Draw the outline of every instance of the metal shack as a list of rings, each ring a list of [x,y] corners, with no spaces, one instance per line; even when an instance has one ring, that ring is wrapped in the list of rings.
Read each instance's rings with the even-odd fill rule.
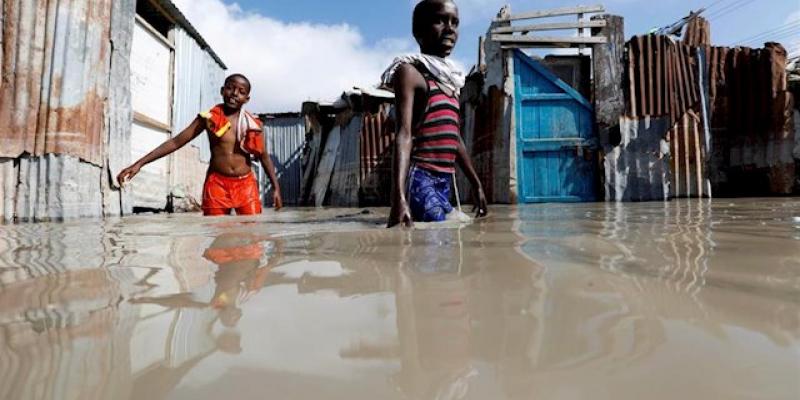
[[[312,206],[333,206],[348,207],[388,205],[391,186],[391,150],[394,140],[394,129],[389,117],[389,110],[395,99],[393,93],[374,88],[360,88],[346,92],[336,102],[308,102],[303,105],[303,113],[307,133],[302,165],[301,204]]]
[[[282,198],[285,206],[301,206],[302,161],[306,138],[306,129],[304,117],[298,112],[279,113],[259,114],[260,118],[264,124],[264,130],[266,145],[274,165],[281,189]],[[273,206],[272,201],[273,189],[265,173],[258,162],[253,164],[256,171],[261,188],[263,205],[267,207]]]
[[[57,219],[122,215],[138,209],[190,208],[199,195],[210,153],[204,137],[171,156],[145,167],[129,189],[120,190],[113,178],[127,165],[185,127],[198,112],[216,103],[226,67],[177,7],[170,0],[108,0],[44,1],[4,0],[0,41],[0,210],[0,221],[43,221]]]
[[[567,202],[599,200],[616,201],[664,200],[683,197],[788,195],[796,190],[797,174],[792,154],[795,141],[794,98],[787,85],[786,50],[778,43],[767,43],[763,49],[714,47],[709,43],[710,25],[697,12],[654,34],[635,37],[626,42],[622,17],[606,15],[585,16],[604,12],[603,6],[581,6],[512,14],[508,7],[503,8],[491,24],[486,41],[482,43],[479,67],[462,92],[463,135],[491,202],[509,203]],[[556,63],[536,56],[540,49],[587,48],[571,58],[559,56]],[[528,24],[520,21],[543,18],[571,18],[577,19]],[[551,36],[540,32],[578,30],[572,36]],[[462,176],[462,197],[467,198],[468,186]],[[584,90],[586,79],[579,76],[591,76],[590,90]],[[591,72],[584,65],[589,61]]]

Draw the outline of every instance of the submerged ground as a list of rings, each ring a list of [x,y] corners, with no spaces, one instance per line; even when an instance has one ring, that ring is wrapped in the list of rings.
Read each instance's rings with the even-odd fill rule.
[[[386,210],[343,210],[270,212],[259,218],[207,219],[193,215],[135,217],[120,220],[0,226],[0,399],[569,399],[800,399],[800,199],[751,199],[630,204],[595,204],[494,207],[490,219],[467,226],[407,231],[382,229]]]

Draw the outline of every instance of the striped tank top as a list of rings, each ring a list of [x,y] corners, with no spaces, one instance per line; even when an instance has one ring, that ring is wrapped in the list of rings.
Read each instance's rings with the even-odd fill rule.
[[[460,138],[460,125],[459,102],[457,97],[447,95],[433,79],[426,78],[428,87],[428,101],[420,125],[413,138],[412,161],[419,167],[431,171],[451,174],[455,172],[455,166]]]

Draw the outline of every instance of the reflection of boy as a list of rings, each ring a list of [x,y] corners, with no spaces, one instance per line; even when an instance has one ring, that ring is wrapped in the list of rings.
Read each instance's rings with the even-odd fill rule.
[[[396,97],[397,130],[394,166],[394,189],[389,227],[399,224],[410,226],[415,221],[442,221],[453,210],[449,202],[452,178],[458,163],[472,184],[477,218],[487,215],[486,199],[482,187],[460,135],[460,123],[458,93],[464,83],[463,75],[447,57],[451,54],[458,37],[459,16],[457,7],[452,0],[423,0],[416,6],[413,16],[413,33],[420,47],[421,53],[397,58],[383,76],[383,84],[394,90]]]
[[[241,318],[242,312],[239,306],[265,285],[270,269],[279,259],[279,255],[269,254],[269,260],[265,260],[266,253],[270,250],[265,250],[264,244],[257,235],[231,233],[222,235],[216,238],[204,253],[203,257],[216,264],[218,268],[215,273],[213,287],[201,288],[193,293],[184,293],[155,298],[140,298],[132,300],[133,303],[150,303],[172,308],[198,308],[214,310],[217,317],[224,327],[232,328],[236,326]],[[281,250],[276,243],[276,252]]]
[[[260,214],[262,210],[259,196],[258,183],[251,169],[251,156],[257,157],[267,174],[274,189],[273,199],[276,210],[282,208],[282,199],[279,186],[271,159],[265,148],[260,120],[241,108],[249,101],[251,88],[249,80],[241,74],[235,74],[227,77],[221,91],[223,102],[207,112],[199,114],[191,124],[178,135],[170,139],[120,173],[117,178],[120,185],[131,179],[146,165],[176,151],[207,130],[211,149],[211,158],[204,186],[202,207],[205,215],[228,215],[232,209],[239,215],[247,215]]]
[[[462,245],[459,230],[446,229],[442,230],[425,230],[403,247],[402,264],[398,269],[396,293],[397,320],[401,349],[401,370],[397,377],[397,382],[401,390],[410,397],[419,398],[452,399],[466,398],[470,389],[470,382],[477,373],[471,361],[473,315],[470,306],[470,289],[474,287],[474,270],[462,271],[461,265],[463,258],[459,250]],[[442,252],[443,248],[453,250]]]

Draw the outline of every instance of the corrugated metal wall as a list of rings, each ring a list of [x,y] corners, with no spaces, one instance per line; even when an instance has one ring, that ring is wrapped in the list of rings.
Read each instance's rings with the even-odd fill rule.
[[[0,155],[11,157],[0,161],[0,195],[2,202],[0,221],[25,221],[102,216],[106,205],[109,213],[124,210],[122,198],[110,182],[109,166],[117,167],[127,159],[119,155],[120,149],[129,149],[130,123],[130,97],[124,93],[128,90],[130,39],[135,11],[135,0],[78,0],[69,2],[4,0],[3,5],[2,47],[0,61]]]
[[[627,45],[628,57],[628,86],[627,90],[628,102],[628,116],[635,118],[669,116],[672,124],[683,118],[683,114],[700,101],[697,64],[694,48],[662,35],[635,36]]]
[[[710,195],[707,184],[705,162],[708,158],[705,143],[705,137],[702,118],[697,112],[690,110],[675,125],[669,133],[667,138],[670,148],[670,193],[672,197],[704,197]]]
[[[380,105],[378,113],[364,113],[361,146],[361,206],[386,206],[390,204],[390,199],[392,183],[392,150],[395,139],[394,125],[388,118],[388,110],[391,105],[387,104]]]
[[[361,146],[363,117],[361,113],[350,114],[348,110],[337,116],[337,122],[344,121],[350,116],[350,120],[341,124],[340,141],[330,181],[329,194],[329,205],[340,207],[359,207],[360,180]]]
[[[131,135],[133,118],[130,80],[132,40],[137,0],[105,0],[41,1],[3,0],[0,63],[0,221],[57,219],[122,214],[131,211],[130,191],[121,192],[113,178],[131,162]],[[218,102],[218,89],[224,76],[223,65],[198,40],[197,32],[186,34],[182,24],[175,32],[177,58],[173,118],[176,132],[200,110]],[[176,194],[199,192],[210,153],[204,138],[174,156],[170,162],[176,171],[170,181]]]
[[[285,116],[273,118],[267,118],[264,125],[267,146],[273,161],[281,189],[284,205],[297,206],[301,204],[301,186],[303,177],[302,160],[306,137],[306,131],[304,118],[298,114],[297,116]],[[263,198],[265,206],[272,206],[272,188],[265,174],[260,172],[260,179],[264,194]]]
[[[3,0],[3,40],[0,95],[0,156],[17,157],[24,152],[36,156],[51,153],[72,155],[100,167],[104,161],[105,101],[108,94],[109,56],[111,50],[110,29],[112,0],[41,1],[17,0]]]
[[[182,28],[178,27],[173,30],[175,53],[175,87],[173,117],[173,130],[177,134],[190,123],[196,117],[199,112],[206,110],[221,102],[219,90],[225,77],[225,69],[217,63],[209,53],[200,47],[193,37]],[[200,150],[201,160],[207,163],[210,159],[209,145],[206,138],[199,138],[190,144]],[[190,84],[180,84],[185,82]]]
[[[786,88],[786,51],[780,44],[768,43],[763,49],[710,47],[706,46],[692,47],[683,42],[676,42],[665,36],[650,35],[633,38],[628,44],[626,101],[628,105],[627,116],[645,123],[647,119],[669,119],[669,133],[663,131],[669,150],[660,152],[671,156],[671,197],[740,196],[758,196],[791,193],[794,185],[795,169],[791,151],[796,133],[792,121],[793,96]],[[704,42],[708,34],[707,27],[699,27],[688,33],[690,42]],[[660,175],[655,173],[656,181],[651,183],[655,188],[662,187]],[[639,147],[631,147],[628,151],[638,151]]]
[[[208,52],[201,48],[195,39],[183,28],[177,26],[173,31],[175,54],[173,121],[173,135],[177,135],[194,120],[199,112],[207,110],[220,101],[219,91],[225,76],[225,71]],[[201,202],[203,183],[211,154],[207,136],[203,134],[172,156],[170,176],[170,192],[176,199],[175,208],[180,209],[190,209]]]

